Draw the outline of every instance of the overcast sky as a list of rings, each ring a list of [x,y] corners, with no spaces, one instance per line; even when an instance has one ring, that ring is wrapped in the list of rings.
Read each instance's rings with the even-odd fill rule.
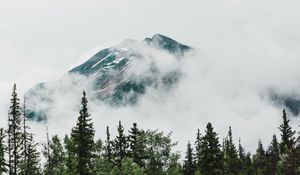
[[[262,136],[266,141],[275,131],[280,119],[280,111],[258,100],[255,93],[257,89],[262,90],[267,87],[278,88],[283,91],[294,91],[299,87],[300,73],[300,21],[299,0],[192,0],[96,0],[90,1],[66,0],[36,1],[32,0],[22,1],[0,0],[0,102],[1,108],[0,115],[4,116],[13,82],[17,83],[21,94],[39,82],[44,81],[56,81],[70,69],[86,60],[102,48],[114,45],[128,38],[140,40],[158,33],[163,34],[200,50],[199,61],[189,63],[194,65],[185,68],[194,70],[191,80],[197,79],[198,68],[202,70],[209,69],[208,73],[196,87],[203,88],[202,83],[208,84],[203,91],[211,95],[216,94],[220,98],[212,98],[203,106],[207,107],[206,114],[232,116],[224,119],[212,118],[220,129],[224,120],[229,126],[231,119],[234,126],[238,128],[241,123],[250,121],[245,128],[251,130],[255,129],[250,125],[262,120],[271,128]],[[241,136],[249,136],[253,141],[246,144],[250,147],[255,145],[261,131],[250,134],[250,130]],[[181,93],[193,84],[188,83],[182,86]],[[279,118],[274,119],[267,114],[279,116]],[[190,107],[190,111],[195,111],[196,105]],[[207,116],[201,123],[211,120]],[[213,104],[221,111],[216,113]],[[189,95],[184,100],[190,100]],[[240,115],[240,120],[234,117]],[[191,123],[184,126],[189,128]],[[179,130],[184,132],[185,128]],[[190,134],[187,138],[192,138]]]

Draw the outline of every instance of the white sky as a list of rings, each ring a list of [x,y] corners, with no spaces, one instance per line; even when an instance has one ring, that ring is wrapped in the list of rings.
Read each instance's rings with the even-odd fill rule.
[[[233,119],[237,128],[247,116],[256,115],[260,116],[267,115],[267,111],[280,117],[280,113],[269,106],[264,109],[256,109],[260,112],[253,112],[257,100],[250,101],[253,97],[252,91],[248,94],[248,89],[259,89],[263,87],[279,87],[283,92],[297,89],[300,77],[300,48],[300,13],[299,9],[300,1],[296,0],[250,0],[127,0],[93,0],[89,1],[69,0],[36,1],[32,0],[22,1],[0,0],[0,103],[1,107],[0,114],[4,118],[13,81],[17,83],[21,94],[39,82],[57,80],[71,68],[79,64],[104,47],[110,46],[127,38],[142,40],[156,33],[161,33],[188,45],[200,49],[202,58],[206,62],[197,62],[199,67],[205,65],[213,67],[211,72],[202,83],[207,83],[221,88],[207,88],[216,90],[212,93],[222,96],[222,100],[216,98],[208,103],[215,104],[220,107],[222,102],[228,103],[221,112],[229,116],[234,113],[242,116],[242,120]],[[242,136],[250,135],[254,142],[245,143],[250,147],[255,145],[261,131],[249,134],[255,128],[246,123],[247,133]],[[277,125],[279,118],[269,123],[269,116],[262,120],[269,124],[270,129],[262,137],[269,139]],[[241,103],[232,101],[234,94],[240,99],[246,98],[246,102]],[[205,112],[219,115],[209,106]],[[249,121],[258,122],[257,118],[250,117]],[[230,124],[231,118],[227,118],[227,124]],[[227,96],[227,91],[234,92]],[[220,126],[224,119],[218,122]],[[193,138],[189,135],[186,139]],[[191,127],[187,123],[186,128]]]

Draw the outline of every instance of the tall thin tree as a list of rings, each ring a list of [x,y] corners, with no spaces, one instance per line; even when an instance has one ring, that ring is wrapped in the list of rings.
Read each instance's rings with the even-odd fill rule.
[[[76,126],[72,129],[71,137],[74,139],[75,149],[77,157],[78,163],[78,173],[81,175],[87,175],[91,174],[92,164],[91,166],[91,161],[93,157],[94,140],[94,136],[95,132],[93,125],[92,120],[88,111],[88,107],[87,106],[88,102],[85,91],[83,91],[83,96],[81,100],[82,107],[80,111],[80,114],[78,118]]]
[[[10,163],[10,173],[14,175],[18,174],[20,170],[19,168],[20,166],[19,165],[21,161],[23,136],[22,132],[22,128],[21,111],[19,100],[16,90],[16,84],[14,84],[13,89],[11,101],[11,104],[9,112],[9,138],[8,143],[10,144],[10,148],[9,153],[12,154],[8,156],[10,156],[11,165]]]

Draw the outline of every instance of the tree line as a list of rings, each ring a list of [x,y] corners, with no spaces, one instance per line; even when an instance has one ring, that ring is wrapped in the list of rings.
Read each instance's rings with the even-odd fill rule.
[[[195,135],[195,141],[187,143],[185,155],[183,159],[180,158],[180,153],[173,150],[177,143],[171,140],[171,133],[166,134],[157,130],[144,130],[139,128],[137,123],[133,123],[132,127],[126,132],[120,120],[117,127],[117,135],[112,139],[109,126],[106,127],[106,139],[95,139],[95,131],[91,116],[88,110],[88,102],[85,91],[83,93],[81,103],[81,107],[77,121],[70,133],[61,138],[56,135],[50,137],[47,130],[46,143],[37,143],[34,139],[34,135],[31,131],[26,116],[27,112],[25,99],[22,105],[16,91],[16,85],[14,85],[10,101],[10,106],[8,114],[8,128],[0,128],[0,174],[19,175],[296,175],[300,174],[300,137],[291,126],[285,110],[283,110],[282,121],[278,128],[280,132],[280,139],[274,134],[269,145],[265,148],[259,139],[256,152],[252,154],[246,151],[242,145],[240,139],[238,145],[234,145],[232,130],[230,126],[226,137],[220,140],[211,123],[208,123],[203,133],[198,129]]]

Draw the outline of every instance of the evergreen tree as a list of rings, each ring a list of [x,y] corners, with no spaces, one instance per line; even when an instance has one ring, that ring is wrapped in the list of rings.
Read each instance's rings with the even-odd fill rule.
[[[9,174],[14,175],[15,175],[19,174],[20,170],[20,166],[22,151],[22,142],[23,138],[22,129],[21,110],[19,100],[17,96],[16,88],[16,84],[14,84],[13,89],[10,108],[9,113],[9,124],[8,135],[9,135],[8,139],[9,165]]]
[[[27,117],[26,100],[24,96],[24,101],[22,111],[22,121],[23,119],[22,128],[22,153],[23,157],[21,161],[21,170],[23,173],[21,174],[28,175],[29,172],[27,171],[28,167],[28,148],[27,148],[29,140],[30,140],[31,134],[27,131],[31,128],[27,125]]]
[[[251,156],[252,155],[248,152],[246,155],[246,158],[244,164],[244,168],[242,174],[245,175],[254,175],[254,170],[252,161]]]
[[[197,131],[195,145],[195,152],[196,170],[199,174],[200,173],[200,169],[201,165],[200,167],[202,157],[201,152],[201,143],[202,143],[200,130],[198,129]]]
[[[0,174],[2,174],[6,172],[7,172],[7,166],[5,158],[5,154],[7,147],[6,149],[5,143],[5,139],[6,135],[4,129],[2,128],[0,128]]]
[[[145,157],[145,155],[144,151],[145,147],[144,142],[142,138],[143,131],[139,130],[136,123],[133,123],[133,126],[129,132],[129,154],[131,159],[132,157],[133,162],[140,166],[140,167],[144,167],[145,165],[144,161]]]
[[[241,143],[241,139],[239,139],[239,147],[238,151],[239,157],[238,155],[241,165],[241,175],[250,175],[254,174],[252,164],[251,154],[249,153],[246,154],[244,149]]]
[[[74,140],[72,137],[70,139],[68,135],[66,135],[64,139],[64,146],[66,151],[65,160],[66,170],[65,174],[70,175],[77,175],[79,174],[77,170],[78,170],[78,159],[76,157],[76,150]]]
[[[285,154],[288,150],[290,150],[294,148],[295,140],[295,132],[292,128],[289,123],[290,122],[288,118],[287,117],[285,110],[283,110],[283,114],[282,119],[283,117],[283,122],[279,127],[279,129],[281,133],[280,151],[281,154]]]
[[[297,159],[296,154],[295,144],[296,144],[295,136],[295,132],[292,128],[289,123],[290,122],[288,118],[287,117],[285,110],[283,110],[283,114],[282,119],[283,117],[283,122],[279,127],[279,128],[281,135],[281,141],[279,145],[280,147],[280,159],[281,159],[279,168],[280,170],[279,171],[283,174],[296,174],[297,169],[296,160]]]
[[[207,123],[205,134],[202,138],[201,148],[201,152],[202,156],[200,161],[201,167],[201,173],[204,175],[217,175],[222,174],[223,170],[223,162],[222,153],[220,149],[220,145],[216,131],[215,133],[214,131],[211,123]]]
[[[279,146],[276,135],[274,134],[272,139],[271,144],[268,149],[267,153],[268,157],[268,165],[269,163],[268,170],[268,174],[274,175],[278,174],[278,170],[279,154]]]
[[[38,144],[34,142],[32,134],[30,134],[29,137],[27,147],[27,151],[26,166],[26,171],[20,174],[33,175],[39,175],[41,174],[40,167],[40,162],[39,155],[40,155],[37,149]]]
[[[236,175],[241,173],[241,163],[239,159],[238,158],[238,152],[233,142],[232,133],[231,127],[229,127],[229,129],[227,137],[225,140],[224,157],[224,171],[226,175]]]
[[[254,170],[256,175],[266,175],[267,173],[267,163],[266,154],[261,141],[260,139],[258,143],[258,149],[257,147],[256,153],[253,157],[253,164]]]
[[[95,130],[94,132],[93,124],[91,121],[90,115],[88,111],[87,105],[88,101],[86,97],[86,93],[84,92],[83,91],[83,96],[81,101],[82,107],[80,111],[80,114],[78,118],[76,126],[72,129],[72,131],[71,135],[74,140],[74,143],[76,155],[78,162],[77,168],[80,175],[89,175],[91,172],[92,167],[91,166],[91,161],[93,157],[94,140],[94,136]]]
[[[191,146],[190,142],[188,142],[187,147],[186,156],[184,161],[183,170],[183,175],[194,175],[195,173],[195,168],[193,150]]]
[[[47,175],[62,175],[62,174],[65,170],[64,165],[65,167],[65,154],[63,146],[58,136],[56,135],[54,135],[49,143],[49,147],[45,147],[44,151],[43,149],[43,154],[44,156],[47,160],[47,162],[44,169],[44,174]]]
[[[110,163],[114,162],[113,161],[113,154],[112,156],[113,152],[112,147],[112,142],[110,138],[110,133],[109,128],[107,125],[106,132],[106,141],[105,152],[105,156]]]
[[[119,121],[118,129],[118,133],[116,138],[114,142],[114,156],[116,165],[120,168],[122,167],[122,162],[125,158],[127,155],[128,144],[128,140],[124,133],[124,129],[121,123],[121,121]]]

